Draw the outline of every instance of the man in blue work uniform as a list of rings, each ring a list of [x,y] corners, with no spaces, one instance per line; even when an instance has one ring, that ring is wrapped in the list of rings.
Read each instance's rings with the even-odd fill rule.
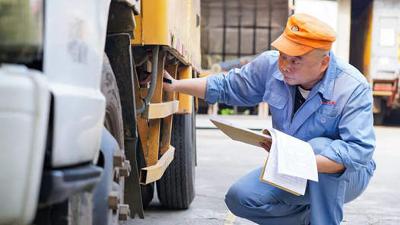
[[[305,196],[296,196],[260,181],[261,168],[255,170],[246,175],[233,184],[226,195],[225,201],[229,209],[236,215],[260,224],[275,225],[301,225],[305,224],[320,225],[340,224],[343,218],[343,204],[356,198],[365,190],[375,169],[375,164],[372,158],[375,147],[375,137],[373,128],[372,97],[370,86],[362,74],[352,66],[336,58],[330,50],[336,34],[328,25],[311,16],[304,14],[295,14],[289,18],[284,33],[271,44],[279,51],[267,51],[240,69],[233,69],[226,75],[220,74],[203,78],[187,80],[175,80],[167,74],[163,75],[173,80],[171,84],[163,84],[167,90],[181,92],[203,98],[209,103],[222,102],[230,105],[251,106],[263,101],[269,104],[274,128],[310,143],[315,153],[319,175],[319,182],[309,181]],[[269,149],[266,143],[261,143],[265,150]]]

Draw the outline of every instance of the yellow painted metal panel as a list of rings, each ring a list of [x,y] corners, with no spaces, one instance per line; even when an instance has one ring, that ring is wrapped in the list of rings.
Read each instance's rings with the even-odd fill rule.
[[[179,103],[179,108],[177,113],[192,113],[193,109],[193,97],[189,95],[179,93],[178,95]],[[181,79],[191,79],[192,77],[192,67],[188,66],[181,68],[178,73],[178,78]]]
[[[372,9],[372,5],[371,3],[368,9],[368,25],[364,49],[363,60],[363,72],[367,79],[371,78],[370,77],[370,68],[371,58],[372,38],[372,20],[373,16]]]
[[[179,101],[175,100],[174,101],[170,101],[161,103],[151,103],[148,108],[148,112],[147,117],[149,119],[155,119],[164,118],[178,111],[179,103]]]
[[[187,66],[179,68],[178,75],[178,79],[188,79],[192,78],[192,67],[190,66]]]
[[[175,147],[171,146],[169,148],[157,162],[155,165],[150,166],[143,168],[142,168],[140,176],[140,183],[143,184],[148,184],[158,180],[161,178],[167,168],[170,164],[174,158]]]
[[[141,7],[141,15],[135,17],[137,25],[135,32],[135,38],[131,43],[135,45],[160,45],[169,46],[173,52],[174,51],[181,55],[185,62],[194,66],[196,70],[200,71],[200,61],[201,57],[200,44],[200,0],[143,0]]]
[[[176,113],[181,114],[188,114],[192,113],[193,105],[193,96],[188,95],[184,94],[179,94],[179,103],[180,101],[178,112]]]
[[[135,31],[135,37],[138,37],[133,40],[133,44],[142,45],[169,45],[170,43],[169,28],[168,23],[170,15],[168,11],[169,0],[143,0],[141,3],[141,14],[135,17],[136,22],[140,28]]]

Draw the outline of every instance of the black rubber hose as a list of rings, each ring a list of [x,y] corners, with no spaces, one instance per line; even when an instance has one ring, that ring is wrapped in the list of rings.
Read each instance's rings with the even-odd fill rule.
[[[143,113],[146,108],[154,94],[155,88],[156,88],[158,63],[159,47],[160,46],[154,46],[152,52],[152,66],[151,81],[149,91],[147,95],[144,100],[144,104],[141,108],[136,111],[139,113]]]

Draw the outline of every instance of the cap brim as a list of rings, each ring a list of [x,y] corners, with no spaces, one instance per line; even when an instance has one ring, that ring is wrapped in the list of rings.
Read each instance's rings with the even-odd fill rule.
[[[287,38],[286,38],[284,34],[281,34],[271,45],[281,52],[282,52],[287,55],[292,56],[300,56],[305,54],[309,52],[315,48],[313,48],[308,46],[302,45],[292,41]]]

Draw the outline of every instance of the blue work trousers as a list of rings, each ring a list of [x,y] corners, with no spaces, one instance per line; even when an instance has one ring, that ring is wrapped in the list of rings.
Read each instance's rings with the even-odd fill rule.
[[[297,196],[260,181],[261,167],[244,176],[231,186],[225,197],[225,201],[230,211],[237,216],[250,220],[258,224],[273,225],[339,225],[343,218],[343,204],[353,200],[361,194],[367,186],[372,175],[365,169],[350,172],[346,171],[341,174],[319,174],[319,182],[309,182],[304,196]]]

